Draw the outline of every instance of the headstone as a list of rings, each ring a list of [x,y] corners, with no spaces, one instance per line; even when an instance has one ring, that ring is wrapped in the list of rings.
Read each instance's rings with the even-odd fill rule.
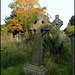
[[[47,31],[49,31],[51,28],[50,22],[49,24],[44,18],[44,15],[42,13],[38,13],[40,14],[37,14],[37,18],[36,19],[33,23],[29,25],[29,30],[31,30],[33,32],[34,36],[33,42],[34,44],[34,48],[32,58],[32,65],[30,65],[26,68],[24,68],[25,74],[28,75],[29,74],[30,75],[45,75],[45,68],[46,67],[42,66],[42,51],[43,53],[42,44],[42,37],[43,33],[42,35],[42,30]],[[32,74],[30,74],[30,73],[31,73]]]
[[[13,38],[13,34],[11,32],[11,40]]]
[[[63,24],[63,20],[62,22],[60,18],[59,20],[59,15],[55,15],[55,19],[52,23],[52,24],[55,29],[55,35],[58,36],[56,35],[60,36],[60,28]]]
[[[21,32],[19,32],[19,39],[21,39]]]
[[[70,35],[67,31],[66,33],[69,38],[70,38],[71,42],[71,46],[72,58],[72,75],[75,75],[75,53],[74,48],[75,48],[74,44],[75,40],[75,33],[70,33]]]
[[[18,41],[18,33],[16,36],[16,41]]]
[[[18,41],[18,34],[16,34],[15,37],[16,41]]]

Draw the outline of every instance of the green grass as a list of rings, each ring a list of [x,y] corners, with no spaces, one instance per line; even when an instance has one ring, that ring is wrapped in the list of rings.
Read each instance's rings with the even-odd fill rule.
[[[31,42],[27,42],[26,44],[23,40],[23,42],[10,41],[8,38],[7,41],[3,39],[1,45],[1,47],[4,51],[1,52],[1,75],[23,75],[23,68],[29,65],[30,63],[31,65],[32,57],[33,43]],[[71,60],[72,62],[71,53],[70,43],[66,44],[65,42],[65,46],[62,50],[64,49],[65,50],[66,50],[64,54],[57,55],[53,55],[49,53],[51,52],[44,52],[43,55],[43,64],[46,68],[47,70],[47,74],[45,75],[72,75],[72,64]],[[21,44],[24,44],[24,46],[21,46]]]
[[[2,38],[1,43],[1,49],[2,47],[3,51],[1,51],[1,75],[22,75],[23,68],[29,64],[31,63],[32,57],[33,43],[30,42],[26,43],[18,42],[14,40],[14,41],[9,40],[11,39],[4,40],[6,39]],[[24,44],[24,46],[21,45]]]
[[[57,64],[60,72],[61,74],[62,75],[72,75],[72,63],[70,62],[66,62],[64,61],[63,63],[59,64]]]
[[[32,58],[31,59],[32,55],[32,44],[27,44],[26,49],[22,48],[19,48],[15,45],[18,43],[12,42],[7,42],[6,46],[3,47],[4,51],[1,52],[1,64],[2,62],[1,66],[5,68],[7,68],[9,66],[13,66],[17,64],[26,62],[30,62]],[[8,46],[8,47],[7,48],[7,46]]]
[[[19,65],[12,67],[14,66],[7,67],[6,69],[2,68],[1,71],[1,75],[21,75],[21,73],[23,69],[23,64],[19,64]]]
[[[23,75],[23,68],[24,68],[30,64],[31,63],[26,62],[28,63],[18,64],[14,66],[10,66],[6,68],[1,68],[1,75]]]

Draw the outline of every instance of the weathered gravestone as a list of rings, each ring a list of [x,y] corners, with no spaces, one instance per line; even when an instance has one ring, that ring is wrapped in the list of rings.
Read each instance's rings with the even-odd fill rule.
[[[75,51],[74,47],[75,48],[74,44],[75,40],[75,32],[73,33],[69,33],[66,31],[67,36],[70,38],[71,42],[71,46],[72,58],[72,75],[75,75],[75,52],[74,49]]]
[[[16,37],[16,41],[18,41],[18,37],[19,35],[17,33]]]
[[[37,14],[37,18],[36,19],[33,23],[29,25],[29,31],[30,29],[33,33],[34,35],[33,44],[34,42],[34,47],[32,59],[32,65],[30,65],[26,68],[24,68],[24,71],[26,75],[45,75],[45,70],[46,70],[44,66],[42,64],[42,51],[43,53],[42,46],[42,39],[43,32],[45,32],[45,31],[49,31],[51,28],[50,22],[49,24],[44,18],[44,16],[41,12],[40,14]],[[42,29],[43,31],[42,33]]]
[[[20,32],[16,34],[15,37],[16,41],[20,40],[21,38],[21,32]]]
[[[52,24],[55,29],[55,34],[56,36],[60,36],[60,28],[63,24],[63,20],[62,22],[60,18],[59,20],[59,15],[55,15],[55,19],[52,23]]]
[[[10,36],[11,34],[11,40],[13,38],[13,34],[11,32]]]
[[[19,39],[21,39],[21,32],[19,30]]]

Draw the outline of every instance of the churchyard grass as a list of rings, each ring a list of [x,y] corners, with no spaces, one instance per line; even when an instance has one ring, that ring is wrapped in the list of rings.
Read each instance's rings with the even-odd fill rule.
[[[31,64],[32,57],[33,43],[30,41],[26,43],[26,41],[25,43],[23,39],[23,42],[18,41],[18,42],[14,40],[10,40],[12,39],[10,38],[7,36],[8,37],[1,38],[1,49],[2,47],[3,51],[1,51],[1,75],[23,75],[23,71],[22,73],[24,67],[29,66],[27,65]],[[71,60],[72,62],[71,56],[71,52],[70,43],[68,42],[69,43],[65,43],[65,48],[62,49],[67,50],[64,54],[58,55],[54,55],[50,54],[50,52],[46,51],[48,52],[43,53],[43,65],[46,67],[47,71],[46,75],[72,75],[72,65]],[[19,43],[23,43],[25,45],[24,47],[19,45]]]
[[[46,68],[49,70],[47,75],[48,75],[52,74],[50,75],[72,75],[72,62],[71,49],[71,44],[69,38],[67,42],[66,39],[61,38],[63,39],[60,38],[60,41],[58,37],[52,36],[46,36],[46,38],[44,38],[44,44],[45,42],[44,46],[45,48],[44,49],[44,53],[46,53],[42,56],[44,56],[44,62],[45,60],[44,65],[46,65]],[[50,72],[50,74],[48,73]],[[46,50],[48,51],[45,51]]]
[[[1,41],[1,49],[3,49],[3,51],[1,51],[1,75],[20,75],[20,74],[22,71],[24,66],[26,66],[26,65],[31,63],[32,55],[33,44],[29,42],[27,44],[23,43],[25,46],[23,47],[22,45],[20,48],[20,44],[18,47],[18,44],[21,43],[14,40],[10,40],[12,39],[7,37],[9,36],[3,38],[2,36]]]

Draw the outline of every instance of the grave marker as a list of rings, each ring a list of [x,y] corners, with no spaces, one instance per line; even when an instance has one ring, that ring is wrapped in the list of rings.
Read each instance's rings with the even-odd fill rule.
[[[44,75],[45,73],[45,68],[46,67],[42,66],[42,51],[43,53],[42,46],[42,37],[43,33],[42,35],[42,29],[45,33],[45,31],[49,31],[51,28],[50,22],[49,24],[44,18],[44,15],[42,13],[38,13],[40,14],[37,14],[37,18],[36,19],[33,23],[29,25],[29,31],[30,29],[33,33],[34,35],[33,44],[34,42],[34,47],[32,59],[32,65],[30,65],[26,68],[24,68],[25,73],[26,75],[30,72],[33,74],[31,75],[36,75],[37,74],[38,75]],[[33,73],[37,73],[35,74]]]
[[[56,36],[60,36],[60,28],[63,24],[63,20],[62,22],[60,18],[59,20],[59,15],[55,15],[55,19],[52,23],[52,24],[55,29],[55,34]]]
[[[11,40],[13,38],[13,34],[11,32]]]
[[[71,46],[72,58],[72,75],[75,75],[75,53],[74,48],[75,48],[74,44],[75,40],[75,32],[73,33],[68,33],[68,31],[66,31],[66,35],[70,38],[71,42]]]

